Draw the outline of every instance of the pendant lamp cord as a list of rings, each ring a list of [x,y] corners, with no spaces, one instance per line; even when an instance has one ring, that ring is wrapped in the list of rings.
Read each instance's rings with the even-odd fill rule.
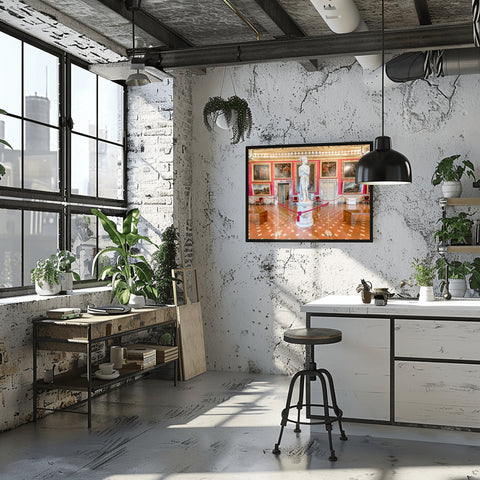
[[[132,11],[132,59],[136,58],[135,57],[135,8],[133,8]]]
[[[384,103],[385,105],[384,98],[385,94],[384,91],[384,87],[385,65],[385,60],[384,62],[385,54],[385,42],[384,38],[385,34],[384,19],[384,0],[382,0],[382,77],[381,81],[382,91],[382,138],[384,135]]]

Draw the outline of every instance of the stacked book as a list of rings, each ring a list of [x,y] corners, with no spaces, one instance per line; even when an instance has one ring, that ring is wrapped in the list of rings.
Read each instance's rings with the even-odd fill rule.
[[[160,364],[172,361],[178,359],[178,346],[165,346],[161,345],[141,344],[137,344],[131,347],[138,348],[148,348],[156,350],[156,363]]]
[[[127,346],[127,364],[133,364],[137,365],[141,369],[145,369],[156,365],[156,353],[155,349],[151,348],[140,347],[136,345]]]
[[[71,308],[67,307],[65,308],[59,308],[48,310],[46,313],[47,318],[51,319],[62,320],[78,318],[81,316],[81,308]]]

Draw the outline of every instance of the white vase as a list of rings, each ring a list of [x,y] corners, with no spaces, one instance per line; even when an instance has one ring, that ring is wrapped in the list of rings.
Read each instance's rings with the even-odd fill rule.
[[[457,181],[444,181],[441,185],[442,193],[444,198],[457,198],[461,196],[462,192],[462,186],[461,182]]]
[[[60,283],[55,283],[57,284],[49,285],[46,281],[42,282],[42,286],[39,285],[37,280],[35,283],[35,290],[37,294],[37,295],[44,296],[48,296],[55,295],[59,293],[61,288]]]
[[[132,308],[141,308],[145,306],[145,297],[140,295],[131,294],[130,297],[128,305]]]
[[[422,303],[434,301],[435,299],[433,290],[433,286],[420,286],[419,301],[420,302]]]
[[[466,283],[465,279],[449,279],[449,291],[453,298],[454,297],[458,298],[462,298],[465,296],[466,290]]]
[[[61,288],[60,293],[65,294],[69,291],[73,290],[73,274],[70,272],[66,273],[59,273],[58,275]]]

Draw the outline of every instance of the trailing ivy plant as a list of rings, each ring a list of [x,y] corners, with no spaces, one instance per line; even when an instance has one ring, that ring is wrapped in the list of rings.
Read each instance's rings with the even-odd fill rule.
[[[0,179],[4,176],[6,172],[5,168],[1,163],[0,165]],[[6,140],[2,139],[0,139],[0,143],[5,145],[11,149],[12,149],[12,147]],[[4,114],[3,115],[7,114],[6,110],[0,109],[0,114]]]
[[[112,292],[111,301],[115,296],[121,304],[128,304],[131,294],[143,295],[155,301],[157,297],[157,291],[152,281],[153,271],[144,256],[137,253],[134,247],[141,239],[156,246],[149,238],[138,233],[138,223],[140,216],[139,209],[133,209],[126,213],[121,232],[118,230],[116,224],[100,211],[92,208],[92,213],[97,216],[114,245],[102,249],[95,257],[93,261],[93,270],[99,258],[109,253],[115,254],[114,263],[106,265],[99,274],[100,280],[111,279]]]
[[[231,143],[236,144],[241,140],[250,137],[252,126],[253,125],[252,114],[247,101],[235,95],[225,99],[218,96],[210,97],[204,108],[203,113],[204,122],[207,129],[211,132],[213,131],[218,117],[223,114],[227,124],[232,134]]]
[[[444,181],[460,181],[464,173],[468,176],[475,180],[474,171],[474,165],[468,160],[464,160],[459,164],[455,164],[455,162],[461,155],[453,155],[443,159],[437,164],[431,180],[434,187]]]
[[[172,270],[178,267],[176,260],[178,235],[175,227],[172,225],[165,229],[161,237],[162,242],[159,247],[152,256],[153,266],[153,282],[158,292],[157,302],[164,304],[172,303],[173,297]]]

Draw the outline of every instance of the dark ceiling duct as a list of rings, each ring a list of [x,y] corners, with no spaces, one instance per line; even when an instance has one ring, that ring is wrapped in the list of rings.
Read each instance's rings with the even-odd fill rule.
[[[439,51],[415,52],[406,53],[399,56],[386,63],[386,74],[390,80],[399,83],[419,79],[425,79],[431,76],[439,77],[453,75],[480,74],[480,48],[469,48],[467,49],[455,49]]]

